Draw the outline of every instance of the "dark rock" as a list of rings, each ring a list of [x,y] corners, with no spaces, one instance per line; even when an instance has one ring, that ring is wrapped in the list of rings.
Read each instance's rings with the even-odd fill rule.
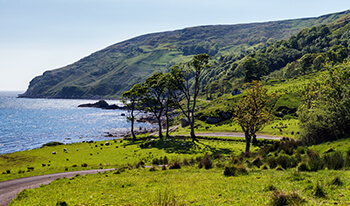
[[[100,108],[106,108],[110,105],[104,100],[101,100],[93,104],[90,103],[86,104],[82,104],[77,107],[85,107]]]
[[[98,102],[91,104],[92,103],[78,105],[78,107],[86,107],[93,108],[110,109],[126,109],[126,107],[121,107],[115,104],[110,105],[104,100],[99,100]]]
[[[180,122],[181,120],[181,125],[182,127],[186,127],[190,125],[190,122],[186,119],[181,119]]]
[[[208,118],[207,118],[206,122],[210,124],[215,124],[220,122],[221,120],[221,118],[215,117],[210,117]]]

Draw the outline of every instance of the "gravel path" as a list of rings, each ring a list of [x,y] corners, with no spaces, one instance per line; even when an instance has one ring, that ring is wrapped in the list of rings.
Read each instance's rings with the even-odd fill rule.
[[[38,187],[41,185],[46,185],[59,178],[67,177],[68,178],[75,176],[77,174],[83,175],[88,174],[96,174],[94,173],[109,171],[115,169],[98,169],[96,170],[91,170],[77,171],[61,173],[51,174],[38,176],[30,177],[23,178],[0,182],[0,206],[7,206],[17,195],[20,192],[24,189],[29,189]]]

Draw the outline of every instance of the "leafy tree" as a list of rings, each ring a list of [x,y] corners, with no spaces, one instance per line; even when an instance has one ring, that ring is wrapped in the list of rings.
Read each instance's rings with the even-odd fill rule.
[[[328,66],[326,71],[325,71],[315,80],[310,83],[304,90],[304,103],[299,108],[299,116],[301,132],[301,138],[305,141],[311,144],[314,144],[346,137],[350,135],[350,62],[346,62],[342,64],[334,66]]]
[[[200,54],[194,56],[190,62],[183,64],[176,65],[171,68],[171,72],[172,78],[171,82],[173,86],[171,93],[174,103],[182,112],[187,119],[190,124],[191,130],[191,137],[193,141],[196,141],[196,138],[194,130],[195,110],[196,106],[197,97],[200,91],[201,77],[203,73],[204,69],[212,67],[209,63],[211,57],[207,54]]]
[[[136,139],[136,136],[134,132],[134,125],[135,119],[138,114],[134,112],[141,108],[139,103],[141,102],[143,94],[144,94],[145,90],[140,84],[135,84],[130,90],[123,93],[122,96],[122,100],[125,105],[126,103],[126,106],[129,112],[128,120],[131,122],[131,132],[133,141],[137,140]]]
[[[268,70],[268,69],[264,61],[259,61],[259,62],[254,58],[250,57],[245,61],[243,65],[245,73],[245,77],[244,81],[246,82],[250,82],[254,80],[260,80],[260,79],[263,75],[267,74]]]
[[[274,100],[278,95],[274,93],[270,94],[267,93],[267,89],[262,87],[262,82],[254,80],[252,82],[245,85],[247,89],[247,94],[242,98],[234,109],[234,120],[240,125],[242,129],[245,134],[246,146],[245,152],[249,152],[251,139],[253,138],[253,143],[256,142],[256,132],[262,129],[264,125],[272,119],[272,115],[271,111],[273,104]]]
[[[146,111],[147,110],[153,113],[157,120],[159,129],[159,138],[161,139],[163,138],[162,131],[162,123],[161,118],[164,112],[166,105],[165,107],[167,97],[166,86],[167,83],[163,73],[162,72],[158,72],[147,78],[143,85],[145,89],[145,93],[143,95],[142,101],[146,107]]]

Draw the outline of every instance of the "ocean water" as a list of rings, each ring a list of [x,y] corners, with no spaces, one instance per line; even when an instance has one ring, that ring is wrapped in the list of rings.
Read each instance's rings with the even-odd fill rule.
[[[78,104],[93,103],[97,100],[77,100],[55,99],[38,99],[16,98],[20,92],[0,92],[0,154],[10,153],[18,151],[27,150],[37,148],[48,142],[57,141],[65,143],[70,143],[93,140],[104,140],[112,138],[106,136],[106,132],[115,133],[122,133],[128,131],[130,127],[130,123],[126,121],[126,116],[120,115],[127,112],[120,110],[105,110],[97,108],[78,108]],[[143,127],[141,128],[154,127],[153,125],[144,123],[136,123],[135,128]],[[121,104],[115,100],[113,101],[106,101],[110,104]]]

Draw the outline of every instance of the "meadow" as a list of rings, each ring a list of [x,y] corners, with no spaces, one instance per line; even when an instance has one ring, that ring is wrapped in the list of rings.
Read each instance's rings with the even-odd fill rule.
[[[343,169],[333,170],[326,166],[316,171],[305,171],[296,166],[282,167],[284,159],[290,152],[289,158],[301,156],[302,162],[308,159],[308,150],[318,152],[322,158],[340,151],[344,155],[349,149],[350,140],[345,139],[309,147],[303,146],[296,146],[291,152],[286,149],[295,147],[290,143],[284,143],[289,147],[284,147],[280,141],[272,143],[260,141],[259,146],[253,146],[251,155],[242,154],[245,145],[242,138],[233,139],[216,136],[216,140],[207,140],[201,139],[198,144],[186,139],[158,140],[139,140],[135,142],[124,140],[109,141],[110,145],[106,146],[106,141],[100,142],[52,146],[33,150],[4,155],[5,157],[18,159],[17,164],[5,166],[4,157],[1,158],[1,171],[5,171],[0,176],[2,180],[47,173],[95,168],[120,168],[113,171],[98,174],[59,179],[46,186],[42,185],[38,188],[22,191],[10,205],[53,205],[63,203],[70,205],[283,205],[284,202],[307,205],[345,205],[350,204],[350,180],[347,178],[350,174],[349,170]],[[240,171],[230,175],[225,172],[228,166],[234,164],[242,166]],[[211,167],[200,166],[207,153],[210,157]],[[274,166],[270,163],[271,157],[275,157],[278,165]],[[270,148],[264,156],[261,148]],[[257,157],[264,159],[260,164],[256,164]],[[11,171],[9,175],[5,172],[9,167]],[[28,172],[28,166],[35,168]],[[62,152],[65,147],[68,153]],[[275,145],[282,145],[278,149]],[[56,151],[55,156],[51,151]],[[150,167],[144,165],[155,165]],[[45,166],[41,164],[51,164]]]

